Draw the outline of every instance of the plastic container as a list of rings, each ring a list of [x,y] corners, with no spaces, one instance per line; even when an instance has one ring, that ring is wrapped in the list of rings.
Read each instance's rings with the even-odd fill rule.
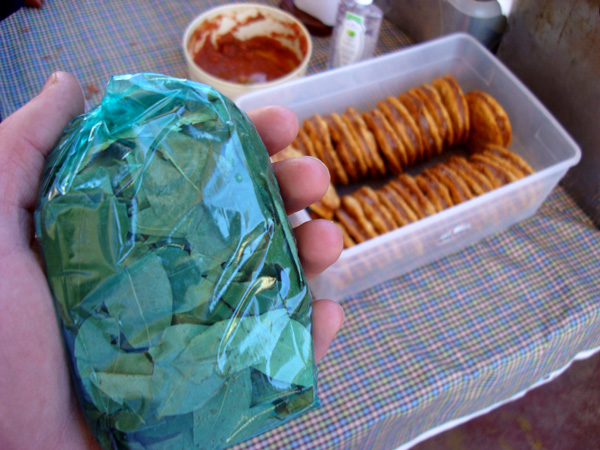
[[[278,8],[259,4],[246,3],[227,5],[211,9],[197,16],[186,28],[184,32],[182,45],[190,79],[209,85],[233,100],[245,93],[266,88],[280,84],[305,75],[312,55],[312,42],[310,34],[302,22],[292,15]],[[204,70],[194,62],[194,54],[201,46],[201,40],[195,38],[195,32],[206,23],[211,24],[210,38],[214,39],[231,32],[239,40],[244,40],[259,36],[266,36],[277,40],[284,46],[295,52],[300,60],[299,65],[293,70],[285,75],[270,81],[249,84],[232,82],[213,75]]]
[[[360,110],[374,108],[377,101],[448,73],[454,76],[465,91],[480,89],[488,92],[499,100],[511,118],[514,138],[510,148],[528,161],[537,173],[483,195],[343,251],[338,261],[310,283],[315,297],[339,300],[396,277],[457,251],[532,215],[569,169],[579,161],[581,154],[579,147],[550,113],[518,79],[489,51],[473,37],[463,33],[457,33],[349,66],[310,76],[283,86],[247,95],[236,102],[244,110],[276,103],[292,108],[301,120],[316,113],[323,114],[343,111],[348,105]]]

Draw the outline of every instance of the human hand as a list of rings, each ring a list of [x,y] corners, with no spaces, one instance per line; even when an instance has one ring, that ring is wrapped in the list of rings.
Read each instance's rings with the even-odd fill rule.
[[[53,303],[34,239],[33,212],[45,158],[70,120],[84,111],[83,93],[76,79],[67,73],[56,73],[51,76],[39,95],[0,124],[0,399],[0,448],[15,449],[67,449],[98,448],[94,438],[81,413],[71,382]],[[328,174],[323,164],[313,158],[302,158],[273,164],[288,214],[301,209],[321,198],[328,186]],[[326,221],[312,221],[297,227],[296,232],[299,254],[308,277],[314,277],[335,261],[342,249],[341,237],[335,225]],[[291,143],[298,130],[297,120],[292,112],[282,107],[268,107],[249,113],[271,155]],[[343,322],[343,311],[337,303],[327,300],[316,300],[313,309],[313,330],[315,359],[321,360]]]
[[[329,186],[329,174],[325,165],[319,160],[309,157],[282,160],[273,165],[287,213],[291,214],[307,207],[322,198]],[[312,220],[296,227],[295,232],[299,254],[306,275],[309,280],[318,275],[337,260],[343,248],[341,233],[334,223],[324,220]],[[289,109],[279,106],[271,106],[248,112],[270,154],[273,155],[287,147],[297,135],[299,125],[295,114]],[[330,300],[321,299],[314,302],[313,311],[313,337],[315,358],[318,363],[323,357],[343,322],[343,312],[339,304]]]

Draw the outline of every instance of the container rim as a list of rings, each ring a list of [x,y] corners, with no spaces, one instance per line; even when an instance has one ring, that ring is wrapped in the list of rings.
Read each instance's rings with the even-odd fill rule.
[[[287,12],[269,5],[254,3],[240,3],[218,6],[210,9],[197,16],[186,26],[182,40],[182,47],[187,64],[193,66],[198,70],[212,83],[220,84],[230,88],[238,88],[246,86],[251,86],[254,92],[258,90],[262,90],[277,86],[284,83],[288,83],[295,79],[298,73],[303,71],[308,65],[312,57],[313,47],[312,39],[308,30],[303,23]],[[246,85],[229,81],[215,76],[205,71],[195,63],[188,49],[188,43],[193,33],[199,24],[204,21],[221,13],[246,7],[250,7],[268,11],[277,16],[284,17],[291,22],[299,26],[307,40],[307,49],[305,54],[299,65],[293,70],[287,74],[274,80],[268,82]]]

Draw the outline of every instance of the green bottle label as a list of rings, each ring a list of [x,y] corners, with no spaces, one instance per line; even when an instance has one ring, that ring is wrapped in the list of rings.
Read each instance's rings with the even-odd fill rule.
[[[365,33],[364,18],[355,14],[347,12],[342,25],[342,29],[339,36],[338,59],[339,65],[347,65],[359,61],[364,49]]]

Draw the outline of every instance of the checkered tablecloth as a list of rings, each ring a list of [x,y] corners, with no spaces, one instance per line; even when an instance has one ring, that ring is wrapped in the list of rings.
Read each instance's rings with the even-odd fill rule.
[[[281,427],[237,446],[236,449],[394,449],[449,421],[473,414],[520,393],[570,362],[579,352],[600,347],[600,232],[562,188],[558,187],[533,217],[464,250],[342,301],[347,315],[344,327],[319,368],[319,390],[322,406]],[[46,0],[43,10],[23,9],[0,23],[0,117],[6,117],[38,92],[48,75],[57,69],[73,72],[81,82],[89,108],[100,101],[108,78],[113,74],[148,71],[183,77],[187,76],[181,46],[182,31],[193,17],[210,7],[226,2],[198,0],[77,1]],[[377,52],[384,53],[410,44],[404,35],[388,23],[384,23]],[[329,38],[315,38],[310,73],[325,69]]]

